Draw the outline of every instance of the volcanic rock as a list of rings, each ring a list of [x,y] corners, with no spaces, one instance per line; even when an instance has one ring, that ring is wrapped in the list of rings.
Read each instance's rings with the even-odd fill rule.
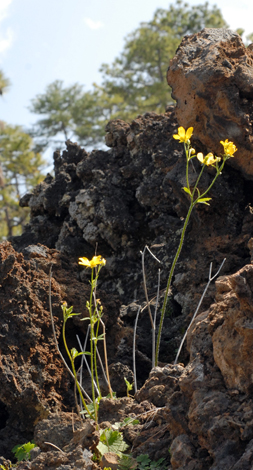
[[[235,143],[239,150],[235,158],[230,160],[229,164],[241,171],[246,178],[253,179],[253,162],[252,158],[253,140],[252,118],[253,114],[253,51],[251,47],[246,47],[237,33],[227,29],[210,29],[206,28],[199,33],[184,38],[177,51],[175,57],[171,60],[167,76],[168,83],[172,88],[172,96],[177,101],[176,116],[180,125],[186,128],[193,126],[195,139],[203,144],[207,151],[215,152],[218,156],[223,152],[219,141],[227,139]]]
[[[50,426],[50,416],[72,410],[75,405],[72,382],[63,367],[55,345],[51,327],[48,300],[50,266],[53,265],[52,282],[53,313],[60,350],[64,352],[61,337],[62,315],[60,304],[65,301],[80,313],[69,326],[68,339],[70,346],[78,348],[76,334],[84,340],[87,329],[85,303],[89,294],[90,273],[76,264],[79,256],[91,258],[95,252],[108,260],[100,274],[98,286],[99,297],[103,306],[107,337],[109,363],[115,377],[114,386],[120,395],[124,392],[124,374],[132,381],[133,330],[137,311],[141,311],[137,327],[136,359],[138,392],[135,397],[140,403],[128,398],[117,400],[102,399],[100,403],[100,426],[131,415],[141,420],[137,427],[123,429],[124,435],[135,455],[148,453],[152,460],[166,459],[168,469],[191,470],[250,470],[253,462],[252,343],[252,313],[253,282],[252,278],[253,228],[252,136],[251,121],[252,89],[251,85],[252,49],[245,49],[238,35],[230,31],[205,30],[198,34],[184,39],[169,69],[169,80],[178,103],[164,114],[147,113],[128,123],[118,120],[109,122],[106,128],[106,140],[109,150],[95,150],[89,153],[67,140],[64,153],[54,153],[55,177],[49,176],[30,193],[21,199],[21,205],[30,207],[31,218],[22,235],[0,245],[1,354],[0,371],[0,453],[9,459],[12,446],[33,438],[34,426]],[[151,327],[145,303],[141,265],[143,251],[147,244],[157,259],[145,251],[145,268],[151,311],[154,312],[158,282],[157,271],[161,267],[159,308],[162,302],[170,267],[177,249],[189,204],[188,196],[182,189],[185,184],[185,157],[182,144],[172,138],[180,125],[194,128],[194,145],[198,151],[220,153],[219,141],[227,138],[234,141],[238,149],[210,190],[210,206],[197,205],[192,214],[179,260],[175,269],[162,335],[159,366],[151,371]],[[78,442],[75,450],[64,447],[63,454],[58,450],[46,449],[38,436],[42,450],[30,464],[35,468],[78,468],[87,465],[82,461],[84,449]],[[226,261],[215,284],[211,285],[190,330],[178,364],[173,364],[183,335],[196,309],[208,279],[210,262],[215,273],[225,257]],[[205,191],[215,175],[215,169],[207,167],[200,182],[200,190]],[[189,180],[194,182],[201,167],[200,161],[189,166]],[[83,377],[89,393],[89,373]]]

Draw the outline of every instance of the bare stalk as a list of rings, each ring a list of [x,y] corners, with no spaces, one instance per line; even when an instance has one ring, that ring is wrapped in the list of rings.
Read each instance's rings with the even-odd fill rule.
[[[136,366],[136,337],[137,325],[141,307],[139,307],[138,310],[136,317],[134,328],[133,339],[133,366],[134,382],[134,386],[135,392],[136,394],[138,389],[137,387],[137,383]]]
[[[158,301],[160,286],[160,282],[159,280],[158,287],[157,296],[156,309],[154,317],[154,321],[153,319],[150,307],[150,302],[148,296],[146,280],[145,267],[145,254],[146,248],[150,254],[157,262],[161,264],[160,260],[155,256],[147,245],[146,244],[142,253],[141,251],[142,257],[142,264],[143,282],[143,286],[145,294],[146,302],[146,306],[147,306],[151,324],[152,332],[152,369],[155,365],[155,347],[156,325],[156,315],[157,311]]]
[[[158,272],[158,282],[157,293],[155,309],[154,316],[154,328],[152,331],[152,368],[156,367],[155,366],[155,345],[156,321],[158,307],[160,294],[160,276],[161,272],[159,267]]]
[[[86,357],[84,353],[82,356],[81,365],[80,381],[82,384],[82,376],[83,362],[85,362],[86,366],[90,376],[91,378],[91,371]],[[88,335],[90,327],[90,325],[89,324],[85,340],[84,346],[82,347],[80,339],[78,335],[76,335],[77,340],[80,348],[81,352],[85,353],[86,346],[87,342]],[[98,396],[99,394],[99,392],[94,379],[94,385],[96,389]]]
[[[199,311],[201,305],[208,289],[211,282],[217,277],[221,270],[226,260],[226,258],[224,258],[218,270],[215,275],[211,278],[212,270],[212,262],[210,263],[209,274],[209,278],[207,283],[200,300],[194,314],[188,327],[184,335],[179,348],[177,354],[176,358],[173,365],[177,364],[178,359],[180,354],[185,340],[187,336],[187,334],[195,318]]]
[[[113,398],[113,392],[111,386],[109,374],[108,363],[107,353],[106,338],[106,331],[104,321],[103,323],[102,319],[100,320],[103,328],[103,332],[104,336],[103,339],[104,349],[104,353],[105,365],[107,378],[109,391],[111,398]]]

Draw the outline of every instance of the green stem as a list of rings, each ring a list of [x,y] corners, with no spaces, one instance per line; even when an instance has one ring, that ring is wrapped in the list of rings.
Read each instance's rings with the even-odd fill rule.
[[[90,325],[90,349],[91,357],[90,355],[91,361],[91,378],[92,394],[92,398],[94,409],[95,417],[95,421],[97,424],[97,410],[95,393],[94,380],[94,349],[93,344],[94,332],[94,328],[92,314],[92,307],[93,289],[94,291],[93,284],[93,274],[94,268],[92,268],[91,277],[91,284],[90,301],[89,305]]]
[[[194,194],[196,190],[201,177],[205,167],[204,164],[199,175],[196,182],[190,197],[191,197],[191,202],[184,224],[181,236],[179,245],[174,259],[172,265],[169,275],[163,304],[161,314],[160,322],[158,332],[156,347],[155,362],[155,366],[159,365],[158,364],[159,352],[161,339],[161,335],[165,313],[168,299],[168,296],[175,267],[176,264],[181,251],[184,240],[186,230],[190,217],[192,211],[194,207],[198,202],[198,200],[204,197],[210,190],[215,182],[217,178],[221,173],[225,164],[226,160],[224,157],[221,166],[216,168],[217,173],[210,185],[204,193],[200,195],[193,201]],[[188,189],[189,189],[188,168],[188,157],[189,147],[188,150],[184,144],[187,159],[186,170],[186,180]]]
[[[190,189],[189,184],[189,178],[188,174],[189,170],[189,145],[187,145],[184,141],[184,148],[186,156],[186,178],[187,188]]]
[[[217,170],[217,173],[212,182],[205,192],[196,199],[195,203],[197,203],[197,200],[205,196],[210,190],[215,182],[217,178],[221,173],[225,164],[226,160],[227,159],[224,159],[221,165]]]
[[[160,347],[161,335],[163,324],[165,314],[169,291],[175,267],[183,245],[186,230],[190,217],[193,208],[195,204],[195,202],[191,201],[191,204],[188,211],[184,224],[181,236],[179,245],[174,259],[170,271],[168,280],[163,304],[161,314],[160,322],[159,326],[156,346],[155,365],[156,367],[158,364],[159,351]]]
[[[192,193],[192,203],[193,201],[194,194],[197,188],[197,186],[200,180],[204,170],[205,166],[206,165],[202,165],[202,166],[201,170],[197,179],[194,187]],[[202,194],[201,198],[203,196]],[[198,198],[200,197],[199,195]]]
[[[66,340],[66,333],[65,335],[66,327],[66,321],[64,318],[63,325],[62,334],[63,338],[64,346],[70,360],[76,386],[80,395],[82,402],[83,405],[87,413],[89,414],[90,418],[92,418],[93,417],[91,412],[89,410],[84,399],[77,377],[74,361],[68,348]]]
[[[100,320],[98,318],[97,323],[96,334],[94,344],[94,366],[96,378],[97,386],[99,393],[99,397],[101,397],[101,393],[99,381],[97,369],[97,344],[98,340],[97,340],[99,329]],[[96,314],[97,316],[97,311]],[[97,307],[96,308],[97,310]]]

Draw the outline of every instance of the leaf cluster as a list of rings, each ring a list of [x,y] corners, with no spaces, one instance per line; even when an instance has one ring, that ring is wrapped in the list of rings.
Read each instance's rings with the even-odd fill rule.
[[[26,461],[30,459],[30,453],[33,448],[37,446],[36,445],[33,441],[31,442],[29,442],[22,445],[16,445],[12,450],[18,462],[26,460],[24,461]]]
[[[134,459],[131,454],[123,454],[119,462],[119,470],[165,470],[166,467],[164,463],[165,459],[161,458],[157,461],[151,461],[151,460],[147,454],[142,454],[137,457]]]
[[[123,452],[127,450],[128,446],[124,440],[121,432],[117,430],[114,430],[110,428],[106,428],[106,429],[100,431],[100,440],[98,446],[97,444],[97,449],[102,457],[105,453],[112,452],[113,452],[120,456],[121,456]]]
[[[19,201],[22,195],[29,191],[45,177],[42,173],[45,163],[40,154],[34,151],[32,138],[23,130],[21,126],[12,126],[0,121],[0,219],[1,225],[0,234],[0,238],[20,234],[25,225],[28,221],[29,213],[29,209],[19,207]]]

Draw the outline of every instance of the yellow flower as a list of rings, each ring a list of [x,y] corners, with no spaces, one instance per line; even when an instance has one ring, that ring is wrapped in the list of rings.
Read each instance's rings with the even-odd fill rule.
[[[209,166],[216,164],[216,162],[218,162],[222,159],[219,157],[213,157],[215,156],[211,153],[209,153],[204,157],[203,153],[198,153],[197,156],[197,158],[201,163],[206,165]]]
[[[234,155],[233,154],[238,150],[233,142],[229,142],[227,138],[224,143],[224,141],[220,141],[224,148],[224,152],[226,156],[228,156],[233,157]]]
[[[104,265],[106,264],[106,260],[100,256],[95,256],[89,261],[86,257],[82,258],[79,258],[79,260],[78,264],[88,267],[93,268],[97,266],[98,265]]]
[[[193,133],[193,127],[188,128],[186,132],[183,127],[179,127],[178,130],[178,134],[173,135],[173,138],[180,141],[182,144],[184,141],[186,144],[191,137]]]

